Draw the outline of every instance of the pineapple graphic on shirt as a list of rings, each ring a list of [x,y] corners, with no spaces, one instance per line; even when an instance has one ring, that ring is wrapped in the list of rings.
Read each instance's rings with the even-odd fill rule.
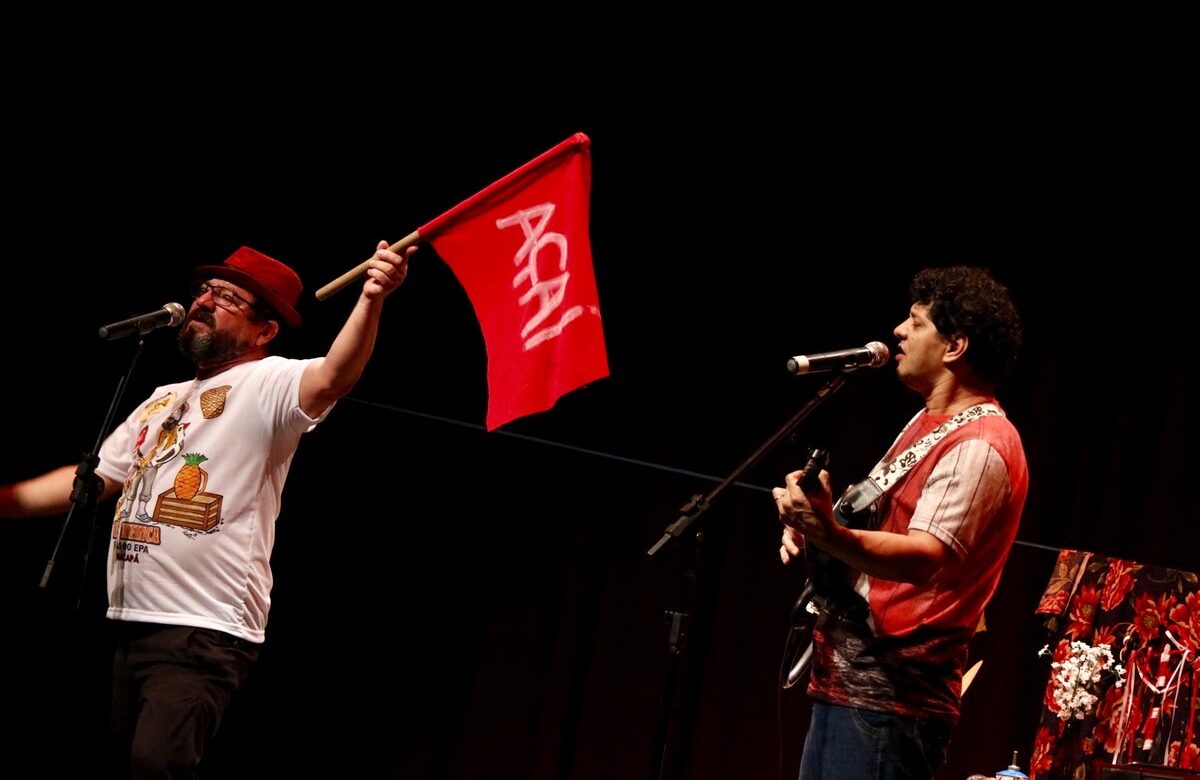
[[[182,456],[186,464],[181,467],[175,478],[174,483],[175,496],[182,500],[192,500],[196,494],[203,491],[207,484],[208,473],[200,467],[201,463],[208,460],[207,456],[197,453],[187,453]]]

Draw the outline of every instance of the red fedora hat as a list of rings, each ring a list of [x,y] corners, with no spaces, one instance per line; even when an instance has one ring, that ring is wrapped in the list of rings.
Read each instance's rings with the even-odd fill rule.
[[[252,292],[271,306],[283,319],[290,328],[301,325],[301,318],[296,308],[302,288],[301,280],[297,273],[287,265],[249,247],[242,246],[219,265],[202,266],[196,269],[197,279],[218,278],[233,282]]]

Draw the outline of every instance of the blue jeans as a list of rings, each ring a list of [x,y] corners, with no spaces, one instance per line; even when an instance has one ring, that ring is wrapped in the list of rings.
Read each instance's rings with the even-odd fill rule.
[[[800,773],[800,780],[929,780],[944,762],[952,726],[948,721],[916,718],[816,702],[804,748]]]

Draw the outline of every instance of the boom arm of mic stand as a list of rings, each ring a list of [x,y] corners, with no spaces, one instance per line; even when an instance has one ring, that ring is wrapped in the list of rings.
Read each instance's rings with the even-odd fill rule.
[[[802,408],[707,495],[697,495],[681,508],[682,515],[664,530],[663,536],[648,550],[647,556],[652,557],[664,546],[673,539],[679,539],[688,529],[712,504],[723,493],[743,475],[796,430],[803,421],[822,403],[846,382],[846,374],[839,372],[832,376]]]

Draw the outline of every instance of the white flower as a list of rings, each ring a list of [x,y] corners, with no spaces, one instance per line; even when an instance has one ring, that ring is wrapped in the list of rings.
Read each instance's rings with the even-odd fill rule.
[[[1096,693],[1102,678],[1107,675],[1115,675],[1117,688],[1123,686],[1125,679],[1125,669],[1115,660],[1108,645],[1093,647],[1079,641],[1073,641],[1070,646],[1070,654],[1064,661],[1051,663],[1051,667],[1054,671],[1052,696],[1059,709],[1058,716],[1062,720],[1083,719],[1093,711],[1098,700]]]

